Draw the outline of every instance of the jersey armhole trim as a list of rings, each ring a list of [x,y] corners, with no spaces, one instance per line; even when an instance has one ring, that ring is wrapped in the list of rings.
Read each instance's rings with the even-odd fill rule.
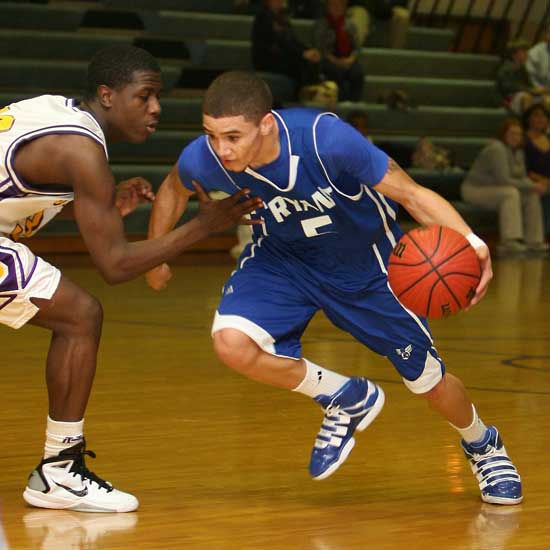
[[[334,184],[330,178],[325,166],[322,160],[318,149],[316,132],[317,126],[320,120],[324,116],[331,116],[336,118],[340,118],[336,114],[329,112],[324,112],[317,115],[317,116],[314,122],[312,130],[314,147],[317,158],[321,166],[325,176],[328,182],[335,191],[342,196],[349,199],[354,201],[358,201],[362,198],[364,190],[364,185],[361,183],[360,190],[357,194],[353,195],[349,195],[343,192]]]
[[[11,143],[6,153],[6,168],[11,180],[22,192],[43,195],[67,195],[68,192],[66,188],[62,190],[58,189],[56,190],[55,186],[51,186],[46,189],[43,187],[35,187],[25,182],[19,175],[13,165],[13,161],[16,151],[22,144],[47,135],[81,135],[92,139],[103,147],[107,160],[108,158],[106,144],[95,134],[90,130],[84,127],[73,125],[62,125],[43,128],[24,134]]]

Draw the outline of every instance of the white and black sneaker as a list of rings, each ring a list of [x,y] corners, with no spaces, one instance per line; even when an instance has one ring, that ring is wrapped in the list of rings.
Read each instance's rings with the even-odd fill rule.
[[[35,507],[55,509],[66,509],[84,512],[130,512],[136,510],[139,505],[137,498],[130,494],[115,489],[111,483],[102,479],[87,469],[84,458],[86,454],[94,459],[96,454],[85,449],[85,441],[83,440],[77,444],[60,452],[59,455],[43,459],[29,477],[28,483],[23,495],[26,502]]]

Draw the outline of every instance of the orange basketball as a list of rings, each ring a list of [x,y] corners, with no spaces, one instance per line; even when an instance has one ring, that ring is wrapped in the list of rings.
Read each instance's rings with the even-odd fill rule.
[[[445,317],[456,313],[468,305],[473,297],[481,275],[481,267],[475,251],[464,236],[452,229],[441,226],[432,226],[413,229],[402,237],[391,253],[388,268],[389,283],[394,293],[404,306],[419,315],[431,318]]]

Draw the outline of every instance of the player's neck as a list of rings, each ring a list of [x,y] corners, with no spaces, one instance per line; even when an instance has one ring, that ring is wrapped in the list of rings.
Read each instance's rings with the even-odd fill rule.
[[[78,105],[78,108],[83,111],[85,111],[93,116],[97,121],[103,129],[105,129],[102,120],[101,114],[98,109],[94,109],[92,104],[83,99]]]
[[[263,137],[261,146],[258,154],[250,164],[250,168],[255,169],[260,168],[274,161],[279,157],[281,148],[280,145],[278,124],[275,122],[270,133]]]
[[[121,136],[116,136],[111,130],[104,116],[100,107],[94,102],[87,102],[86,100],[82,100],[78,106],[79,109],[88,113],[95,119],[101,128],[106,138],[107,142],[111,143],[122,140]]]

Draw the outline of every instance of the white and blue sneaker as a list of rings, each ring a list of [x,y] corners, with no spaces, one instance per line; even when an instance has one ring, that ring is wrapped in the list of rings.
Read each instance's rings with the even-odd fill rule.
[[[367,428],[383,408],[385,397],[384,393],[379,386],[365,378],[355,378],[350,379],[341,389],[331,396],[323,395],[318,396],[314,399],[323,407],[325,414],[321,428],[317,436],[312,452],[309,468],[310,475],[317,480],[325,479],[337,470],[346,460],[355,444],[354,434],[356,430],[362,431]]]
[[[503,444],[498,430],[494,426],[489,426],[483,439],[478,442],[468,443],[462,440],[461,444],[474,474],[477,478],[481,492],[481,497],[484,502],[494,504],[513,505],[518,504],[523,500],[521,480],[519,473],[509,457]]]

